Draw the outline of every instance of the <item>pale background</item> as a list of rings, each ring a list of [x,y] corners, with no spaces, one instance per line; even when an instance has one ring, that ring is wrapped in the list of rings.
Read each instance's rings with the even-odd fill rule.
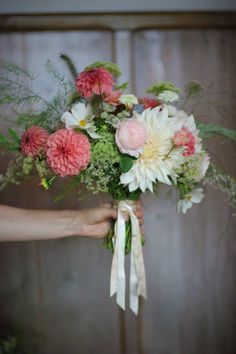
[[[174,192],[167,199],[165,188],[158,198],[148,194],[144,198],[146,244],[144,248],[148,291],[148,301],[142,304],[141,314],[137,320],[129,311],[124,315],[117,309],[114,299],[109,298],[109,275],[112,255],[102,249],[100,241],[81,239],[72,239],[56,241],[4,244],[0,245],[0,328],[20,334],[27,354],[95,354],[101,352],[105,354],[234,354],[236,350],[236,310],[235,306],[236,288],[236,264],[235,221],[230,220],[231,210],[224,202],[223,196],[209,188],[201,205],[195,206],[185,217],[176,213]],[[131,90],[140,97],[147,87],[155,80],[171,80],[181,87],[189,80],[196,79],[207,85],[214,82],[216,95],[210,96],[215,100],[226,96],[218,92],[235,92],[236,31],[232,29],[188,29],[120,31],[98,30],[89,31],[0,33],[0,57],[17,62],[38,73],[44,73],[43,63],[49,58],[63,68],[58,58],[61,52],[67,52],[74,60],[80,69],[96,60],[113,60],[121,66],[124,74],[123,80],[131,80]],[[86,201],[78,201],[74,198],[55,204],[53,198],[59,190],[59,185],[51,192],[42,192],[37,186],[37,180],[18,187],[12,187],[0,195],[1,203],[30,208],[81,208],[94,205],[108,197],[90,198]],[[235,147],[231,142],[217,142],[210,143],[209,149],[219,156],[221,164],[236,178]],[[236,129],[233,98],[227,100],[228,108],[234,112],[230,116],[206,106],[197,113],[208,121]],[[51,94],[53,84],[42,74],[36,87],[47,99]],[[220,3],[214,1],[216,10]],[[6,166],[2,160],[1,171]],[[225,235],[218,241],[225,229]],[[9,3],[7,12],[11,12]]]

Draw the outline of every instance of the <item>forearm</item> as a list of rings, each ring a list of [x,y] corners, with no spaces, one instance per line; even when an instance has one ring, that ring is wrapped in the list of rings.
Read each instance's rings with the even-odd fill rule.
[[[0,205],[0,241],[21,241],[40,240],[53,239],[77,235],[79,234],[79,212],[70,210],[62,211],[29,210]]]

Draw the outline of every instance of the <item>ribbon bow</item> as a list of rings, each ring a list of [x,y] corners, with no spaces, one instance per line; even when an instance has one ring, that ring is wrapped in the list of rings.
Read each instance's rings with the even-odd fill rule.
[[[139,305],[139,295],[146,299],[147,298],[146,283],[145,270],[142,249],[140,228],[138,220],[134,212],[135,206],[132,201],[120,201],[118,204],[118,211],[117,220],[115,226],[115,234],[113,238],[114,246],[114,252],[111,269],[110,290],[110,297],[117,293],[116,300],[117,304],[125,311],[125,289],[126,285],[125,266],[125,240],[126,236],[125,227],[125,215],[128,215],[131,221],[132,232],[130,264],[130,277],[129,281],[130,285],[130,294],[129,298],[130,302],[130,308],[137,316]]]

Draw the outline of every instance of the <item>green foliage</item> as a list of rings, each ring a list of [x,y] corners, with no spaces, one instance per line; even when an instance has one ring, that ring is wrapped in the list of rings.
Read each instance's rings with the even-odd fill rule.
[[[79,93],[75,91],[76,92],[72,92],[68,97],[68,103],[69,107],[71,106],[79,100],[81,96],[80,95]]]
[[[81,173],[80,175],[74,176],[66,183],[64,183],[62,192],[57,195],[54,200],[56,202],[58,202],[62,200],[67,197],[75,197],[76,194],[79,194],[80,191],[78,191],[79,186],[81,183]]]
[[[135,191],[131,192],[129,190],[127,186],[124,186],[120,184],[120,178],[118,173],[117,176],[110,181],[109,184],[109,192],[114,200],[132,200],[134,201],[139,200],[142,193],[140,189],[136,189]]]
[[[74,87],[74,83],[72,83],[65,78],[65,75],[60,72],[58,68],[56,68],[54,64],[49,60],[48,59],[45,66],[46,70],[51,77],[58,86],[62,90],[65,95],[65,98],[71,92]]]
[[[129,84],[129,82],[125,82],[119,85],[116,85],[114,86],[115,90],[122,91],[126,90],[128,88]]]
[[[180,93],[180,89],[177,86],[170,82],[166,81],[161,81],[163,82],[159,82],[155,83],[152,85],[147,89],[147,93],[150,93],[156,96],[157,96],[164,91],[171,91],[176,93]]]
[[[186,95],[188,98],[192,97],[198,97],[203,95],[205,90],[205,89],[202,85],[202,84],[196,81],[191,81],[186,85],[185,90]]]
[[[125,254],[128,255],[131,251],[132,233],[132,229],[131,222],[129,219],[125,224]],[[111,227],[107,235],[104,239],[103,244],[104,247],[112,252],[114,252],[114,250],[113,237],[115,233],[114,228],[114,224],[113,227]],[[143,246],[145,242],[143,236],[141,240],[142,244]]]
[[[19,151],[20,143],[20,138],[16,132],[11,128],[9,128],[8,131],[8,137],[0,133],[0,150],[2,149],[6,151],[7,152]]]
[[[24,175],[29,175],[32,171],[34,167],[34,159],[32,157],[28,156],[27,156],[25,157],[24,157],[23,161],[22,170]]]
[[[43,178],[44,177],[48,176],[50,173],[46,160],[44,156],[38,156],[35,158],[33,158],[29,156],[25,156],[23,159],[23,163],[22,170],[24,174],[26,176],[30,174],[36,169],[36,170],[38,173],[39,177]]]
[[[184,196],[189,193],[194,189],[197,183],[192,180],[187,179],[185,175],[184,174],[180,174],[177,180],[177,187],[179,191],[180,199],[184,199]]]
[[[81,173],[81,182],[85,184],[87,189],[95,194],[101,192],[110,192],[109,185],[112,179],[119,175],[119,168],[120,155],[115,142],[113,133],[108,132],[99,132],[101,138],[92,142],[91,153],[91,159],[89,167]]]
[[[86,71],[90,70],[94,68],[97,68],[102,67],[106,69],[115,77],[119,77],[122,73],[121,69],[120,68],[117,64],[111,62],[101,61],[96,61],[96,62],[90,65],[85,68]]]
[[[65,54],[61,54],[60,57],[66,64],[73,79],[76,80],[76,79],[78,75],[78,73],[75,65],[72,60],[69,56]]]
[[[43,177],[41,180],[41,186],[46,190],[47,190],[52,186],[55,181],[57,176],[53,176],[49,178]]]
[[[45,158],[40,156],[38,157],[34,160],[34,161],[36,169],[40,177],[44,177],[48,175],[49,173],[48,166]]]
[[[183,199],[185,195],[189,193],[194,189],[195,189],[197,184],[199,174],[200,176],[201,174],[201,160],[204,158],[205,154],[204,152],[199,152],[201,153],[196,154],[191,157],[188,158],[180,167],[176,172],[178,174],[177,183],[177,187],[179,190],[180,195],[180,199]]]
[[[198,122],[197,124],[197,128],[200,130],[200,137],[203,139],[207,139],[216,136],[221,136],[226,137],[232,140],[235,140],[236,142],[236,131],[226,128],[222,126],[211,124],[207,124]]]
[[[6,170],[4,174],[0,174],[0,191],[5,189],[7,187],[12,184],[19,185],[22,181],[26,180],[31,177],[31,173],[32,169],[30,169],[29,165],[27,169],[25,165],[25,168],[23,169],[25,158],[22,154],[17,154],[15,159],[14,159],[10,161]]]
[[[0,61],[0,105],[4,104],[13,105],[21,105],[25,103],[34,102],[32,103],[42,101],[45,105],[46,101],[30,88],[32,85],[32,81],[36,78],[31,74],[27,70],[16,65],[5,61]]]
[[[212,163],[211,163],[205,176],[203,182],[222,192],[225,196],[226,197],[226,201],[230,204],[231,207],[235,209],[236,207],[236,180],[221,169],[216,166]]]
[[[128,155],[120,155],[120,159],[119,163],[120,169],[122,173],[128,172],[132,167],[133,165],[134,158]]]
[[[21,127],[27,128],[32,126],[35,125],[37,125],[46,128],[48,127],[48,124],[46,120],[48,118],[42,113],[36,114],[26,113],[22,113],[17,116],[15,120],[17,125]]]
[[[15,337],[11,336],[8,336],[4,338],[0,338],[0,354],[22,354],[22,353],[19,348],[19,344],[18,341]]]
[[[117,108],[114,106],[110,104],[104,103],[103,106],[103,112],[100,113],[100,115],[103,120],[104,121],[110,125],[115,126],[122,120],[127,118],[131,116],[131,114],[128,110],[124,109],[117,111]]]
[[[28,71],[17,66],[17,65],[6,62],[0,62],[0,105],[7,105],[8,109],[7,111],[15,115],[19,108],[21,113],[16,117],[15,122],[17,125],[24,128],[36,124],[44,127],[50,130],[57,128],[60,123],[60,117],[64,112],[68,102],[67,101],[69,92],[71,92],[71,84],[66,82],[63,77],[49,60],[46,65],[47,70],[58,83],[59,88],[57,93],[51,101],[48,101],[32,89],[33,85],[33,81],[37,78],[28,73]],[[23,104],[36,104],[40,104],[41,112],[34,112],[24,113]]]

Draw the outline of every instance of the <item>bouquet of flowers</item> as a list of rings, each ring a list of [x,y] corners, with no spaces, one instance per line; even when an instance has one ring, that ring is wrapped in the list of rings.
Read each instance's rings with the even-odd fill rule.
[[[51,62],[47,62],[47,68],[59,84],[59,93],[49,102],[24,84],[24,79],[33,80],[32,76],[24,69],[9,63],[1,62],[0,91],[0,104],[14,107],[14,118],[8,132],[8,136],[0,133],[0,144],[1,152],[14,152],[16,156],[10,163],[5,173],[0,176],[0,189],[4,188],[10,183],[18,183],[33,176],[37,173],[43,187],[48,190],[57,178],[63,178],[66,188],[62,196],[73,189],[81,189],[81,183],[91,193],[109,193],[117,205],[118,219],[104,241],[105,246],[114,253],[111,274],[111,295],[117,293],[117,303],[125,310],[125,254],[131,253],[130,260],[130,306],[134,313],[138,313],[138,296],[146,297],[146,285],[142,246],[143,242],[135,212],[135,203],[145,191],[154,192],[160,184],[171,185],[179,191],[178,211],[185,213],[195,203],[200,203],[204,195],[203,185],[208,183],[226,193],[226,197],[233,207],[236,202],[236,181],[210,162],[210,157],[203,145],[203,140],[215,135],[220,135],[236,140],[236,132],[219,126],[197,122],[194,116],[178,108],[180,89],[170,82],[156,82],[146,91],[154,97],[139,98],[126,92],[128,84],[117,85],[115,81],[122,71],[116,64],[108,62],[96,62],[78,73],[71,59],[65,55],[61,55],[72,75],[73,81],[67,83]],[[204,88],[198,83],[192,81],[187,87],[187,98],[199,95]],[[35,110],[30,109],[26,104],[30,101],[35,103]],[[130,217],[126,222],[125,215]]]

